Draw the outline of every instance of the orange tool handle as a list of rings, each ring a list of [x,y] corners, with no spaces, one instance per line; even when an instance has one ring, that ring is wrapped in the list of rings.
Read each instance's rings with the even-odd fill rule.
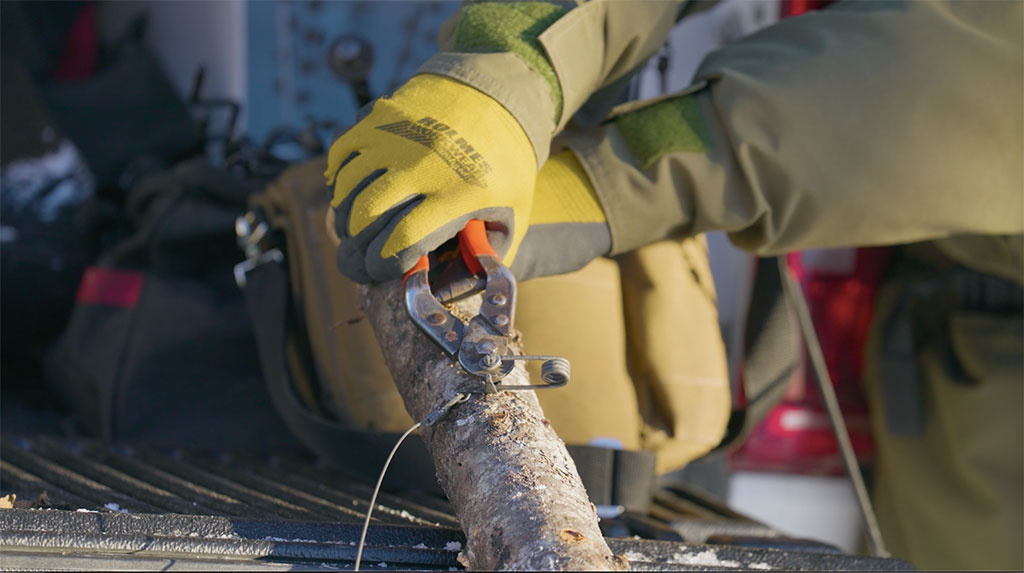
[[[422,256],[417,260],[416,264],[403,275],[403,287],[410,276],[420,270],[429,270],[429,260],[427,256]]]
[[[477,258],[481,255],[490,255],[497,258],[497,254],[491,246],[487,237],[484,221],[477,219],[471,219],[459,234],[458,239],[463,260],[470,272],[476,275],[484,271]]]
[[[469,270],[474,274],[482,273],[483,269],[477,260],[477,256],[484,255],[498,256],[491,246],[487,237],[484,221],[477,219],[470,219],[463,230],[458,233],[458,241],[463,260]],[[429,261],[427,256],[421,256],[413,267],[403,275],[403,285],[411,275],[420,270],[429,270]]]

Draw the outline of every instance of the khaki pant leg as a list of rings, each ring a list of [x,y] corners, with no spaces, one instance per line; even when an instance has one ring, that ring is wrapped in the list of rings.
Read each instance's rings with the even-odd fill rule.
[[[563,388],[536,392],[546,416],[560,437],[569,444],[585,445],[595,438],[610,438],[619,441],[625,449],[640,450],[640,421],[634,388],[626,367],[626,340],[618,264],[600,257],[581,270],[570,274],[539,278],[520,283],[516,313],[516,325],[523,335],[524,350],[528,353],[553,354],[568,358],[571,363],[571,382]],[[533,379],[540,380],[540,362],[529,362],[528,368]]]
[[[724,346],[719,327],[713,282],[708,261],[706,242],[703,236],[680,241],[666,241],[653,244],[623,256],[621,261],[624,305],[628,337],[628,365],[636,390],[643,423],[642,446],[658,453],[657,472],[663,473],[680,468],[714,448],[723,438],[730,413],[730,386]]]
[[[946,569],[1024,569],[1024,500],[1024,428],[1021,415],[1024,408],[1024,325],[1020,318],[961,312],[952,315],[950,333],[957,358],[972,382],[955,381],[949,374],[948,360],[935,346],[920,349],[917,360],[924,386],[926,419],[923,434],[911,437],[892,436],[886,432],[878,378],[878,358],[881,320],[875,321],[865,354],[865,370],[877,448],[873,494],[880,526],[889,551],[925,570]],[[877,317],[886,317],[901,286],[888,284],[878,298]]]

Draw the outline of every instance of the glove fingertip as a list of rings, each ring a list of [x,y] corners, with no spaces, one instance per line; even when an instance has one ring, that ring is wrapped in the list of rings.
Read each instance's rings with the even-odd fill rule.
[[[357,283],[364,284],[373,282],[373,279],[367,271],[365,264],[365,260],[362,253],[351,245],[351,239],[341,241],[338,247],[336,257],[336,261],[338,269],[344,276]]]
[[[325,178],[329,186],[335,185],[340,171],[353,160],[361,154],[357,149],[349,153],[335,168],[333,165],[333,161],[329,161],[327,169],[325,171]],[[334,153],[329,154],[334,157]]]
[[[405,265],[399,257],[381,258],[378,253],[372,255],[368,253],[366,264],[367,271],[373,282],[381,283],[399,279],[403,277],[405,268],[411,268],[418,257],[415,257],[412,261]]]

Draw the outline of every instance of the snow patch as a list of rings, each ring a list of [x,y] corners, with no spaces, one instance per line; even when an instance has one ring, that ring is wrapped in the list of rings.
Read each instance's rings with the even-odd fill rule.
[[[412,546],[412,548],[417,549],[425,549],[429,548],[422,542]]]
[[[467,418],[461,418],[456,421],[456,425],[460,427],[469,424],[473,423],[476,419],[472,415]]]
[[[128,510],[122,508],[116,503],[111,502],[104,504],[104,507],[109,510],[124,513],[128,513]]]
[[[462,551],[462,546],[461,542],[457,541],[448,541],[445,546],[445,550],[450,551]]]
[[[280,542],[303,543],[319,543],[315,540],[297,538],[295,539],[288,539],[277,537],[271,536],[267,536],[262,539],[267,541]]]
[[[81,513],[98,513],[97,511],[81,508],[75,510],[76,512]]]
[[[239,540],[238,535],[225,534],[219,535],[215,535],[193,532],[180,532],[176,531],[175,534],[179,536],[186,537],[208,539]]]
[[[728,560],[720,560],[716,552],[712,550],[706,550],[699,553],[691,554],[674,553],[672,563],[691,565],[726,567],[735,567],[737,568],[741,566],[739,562]]]
[[[623,556],[630,562],[641,562],[645,561],[649,558],[643,554],[631,551],[627,551]]]
[[[751,569],[760,570],[771,570],[775,568],[770,565],[765,563],[758,562],[756,563],[751,563],[747,566]]]
[[[384,568],[388,567],[388,564],[385,562],[381,562],[377,564],[377,567]]]

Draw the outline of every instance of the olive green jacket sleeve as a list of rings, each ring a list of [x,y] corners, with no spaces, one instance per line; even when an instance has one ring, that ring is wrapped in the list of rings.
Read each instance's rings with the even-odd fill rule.
[[[532,142],[539,165],[547,158],[552,138],[593,93],[623,77],[646,61],[664,42],[675,23],[683,5],[682,0],[581,0],[546,2],[468,2],[448,21],[439,34],[440,51],[416,72],[448,76],[467,84],[487,94],[502,104],[518,121]]]
[[[988,235],[1021,267],[1020,237],[1024,229],[1024,123],[1023,2],[943,2],[931,0],[902,2],[839,2],[826,10],[783,21],[708,56],[697,73],[697,84],[682,94],[622,108],[601,129],[572,135],[570,142],[592,180],[610,221],[614,254],[663,238],[724,229],[736,245],[762,255],[807,248],[894,244],[945,238],[947,246],[961,236]]]

